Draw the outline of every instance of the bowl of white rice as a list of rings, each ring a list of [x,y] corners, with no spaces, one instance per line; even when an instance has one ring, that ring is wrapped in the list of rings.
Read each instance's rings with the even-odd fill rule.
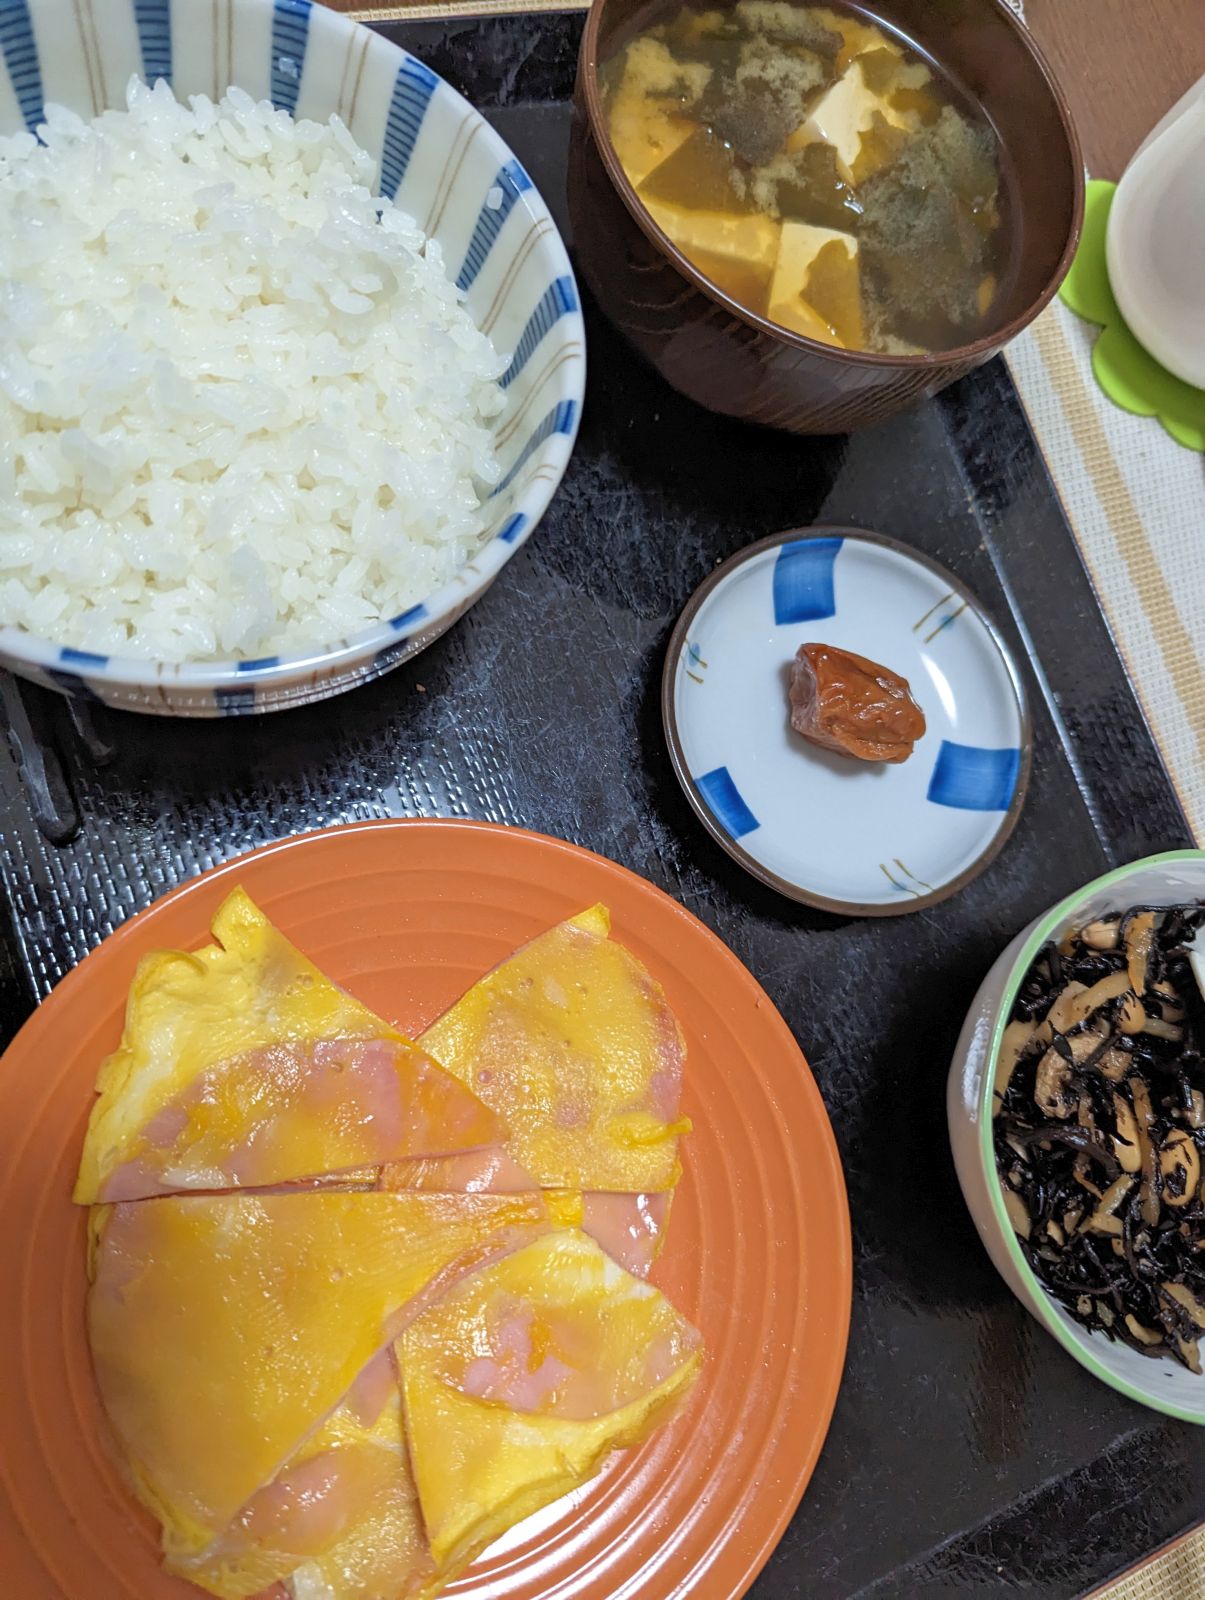
[[[424,64],[376,34],[306,0],[86,0],[0,0],[0,665],[42,684],[125,709],[198,716],[252,713],[312,702],[378,676],[430,644],[480,596],[538,523],[562,477],[577,433],[585,379],[584,335],[576,286],[561,237],[525,170],[480,115]]]

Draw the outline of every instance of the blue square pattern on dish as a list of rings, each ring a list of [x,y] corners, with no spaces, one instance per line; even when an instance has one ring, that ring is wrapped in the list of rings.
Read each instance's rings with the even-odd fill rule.
[[[760,823],[744,800],[726,767],[722,766],[694,779],[695,784],[713,814],[732,838],[737,839],[759,827]]]
[[[774,619],[777,625],[822,619],[835,615],[834,566],[844,541],[840,536],[795,541],[781,546],[775,562],[773,580]]]
[[[928,789],[928,799],[937,804],[958,809],[982,811],[1007,811],[1015,793],[1019,774],[1021,754],[1018,748],[986,748],[963,745],[948,740],[942,742]]]

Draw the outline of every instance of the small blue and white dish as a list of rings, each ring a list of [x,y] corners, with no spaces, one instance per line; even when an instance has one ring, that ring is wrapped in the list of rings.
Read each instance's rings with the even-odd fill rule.
[[[774,535],[742,550],[716,570],[694,593],[672,635],[663,677],[661,709],[674,768],[693,807],[714,838],[756,878],[798,901],[846,914],[888,916],[928,907],[956,892],[989,863],[1011,833],[1023,804],[1030,768],[1032,729],[1020,676],[996,629],[966,587],[932,560],[887,537],[846,528],[815,528]],[[859,761],[816,747],[791,729],[788,695],[791,663],[803,643],[824,643],[870,658],[906,678],[928,724],[909,759],[897,765]]]
[[[503,476],[490,501],[490,521],[482,546],[450,580],[419,603],[348,638],[325,641],[301,655],[175,664],[99,654],[65,647],[14,628],[0,628],[0,665],[51,688],[128,710],[206,717],[248,714],[313,702],[382,675],[434,641],[481,596],[540,521],[564,474],[576,437],[585,385],[584,331],[576,285],[565,247],[545,204],[518,160],[481,115],[427,66],[384,37],[309,0],[0,0],[0,135],[37,127],[47,101],[62,104],[87,118],[123,104],[128,78],[166,79],[179,98],[202,93],[217,99],[233,85],[306,119],[340,114],[356,141],[380,162],[380,187],[439,244],[474,321],[512,361],[501,381],[508,403],[493,425]]]

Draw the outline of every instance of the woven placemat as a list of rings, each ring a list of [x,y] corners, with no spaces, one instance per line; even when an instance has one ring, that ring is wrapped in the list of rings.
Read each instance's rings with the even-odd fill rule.
[[[1200,457],[1174,442],[1155,418],[1139,418],[1115,407],[1098,388],[1092,373],[1092,348],[1098,333],[1057,301],[1009,348],[1006,358],[1101,603],[1198,842],[1205,840],[1205,569],[1200,558],[1200,529],[1205,523],[1205,478]]]
[[[1201,1600],[1205,1595],[1205,1527],[1199,1527],[1166,1546],[1088,1596],[1085,1600]]]
[[[377,23],[396,21],[583,11],[589,8],[590,0],[398,0],[394,4],[378,6],[363,6],[352,0],[321,0],[329,7],[362,22]]]

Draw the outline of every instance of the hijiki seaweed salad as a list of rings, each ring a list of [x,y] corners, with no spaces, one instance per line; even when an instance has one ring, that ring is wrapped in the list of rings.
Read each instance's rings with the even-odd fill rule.
[[[1025,1255],[1043,1286],[1078,1322],[1153,1357],[1171,1356],[1200,1374],[1200,1342],[1205,1336],[1205,1210],[1202,1181],[1205,1132],[1205,1003],[1189,956],[1193,937],[1205,922],[1205,903],[1155,908],[1139,907],[1094,921],[1043,947],[1021,985],[1003,1037],[996,1079],[994,1147],[1007,1210]]]

